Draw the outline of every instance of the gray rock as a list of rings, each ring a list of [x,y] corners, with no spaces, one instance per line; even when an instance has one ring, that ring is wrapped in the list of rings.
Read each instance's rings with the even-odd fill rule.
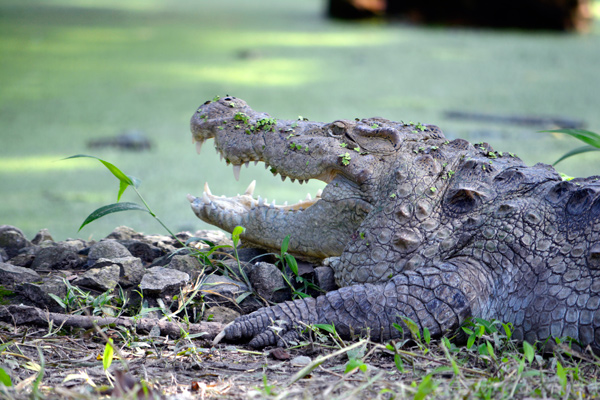
[[[133,239],[140,240],[144,239],[144,235],[127,226],[122,226],[115,228],[105,239],[126,240],[131,240]]]
[[[250,291],[247,285],[243,283],[224,276],[213,274],[203,279],[199,289],[202,293],[206,304],[210,306],[215,306],[222,305],[232,307],[240,308],[244,314],[255,310],[259,308],[263,305],[256,300],[253,295],[247,295],[239,304],[236,300],[239,296],[248,294]]]
[[[27,240],[23,232],[19,229],[13,226],[7,225],[0,225],[0,248],[4,249],[9,259],[17,255],[21,249],[31,246],[31,242]]]
[[[339,289],[335,281],[334,272],[332,268],[324,266],[314,268],[315,283],[318,287],[327,292]]]
[[[215,322],[226,324],[234,320],[241,315],[236,311],[226,307],[220,306],[213,306],[204,311],[204,316],[203,320]]]
[[[199,261],[196,257],[189,255],[174,255],[171,259],[167,267],[173,269],[189,274],[192,280],[197,279],[204,271],[204,267]]]
[[[58,243],[48,242],[42,242],[42,245],[46,245],[48,247],[41,247],[37,253],[35,258],[31,264],[31,268],[37,271],[59,270],[72,269],[83,267],[84,261],[71,246]]]
[[[138,285],[144,276],[145,270],[140,259],[136,257],[124,257],[109,259],[102,258],[96,261],[92,266],[92,268],[103,268],[115,265],[119,268],[119,275],[118,284],[125,288]]]
[[[43,242],[45,241],[49,241],[53,242],[54,240],[48,230],[49,229],[41,229],[32,240],[32,243],[38,245]]]
[[[160,267],[154,267],[149,269],[148,269],[140,284],[140,288],[145,296],[159,296],[177,294],[180,288],[181,288],[189,282],[190,278],[188,274],[183,272],[168,268]]]
[[[311,361],[310,357],[304,356],[298,356],[290,360],[290,364],[294,366],[305,366],[311,363]]]
[[[34,254],[30,254],[22,253],[24,254],[19,254],[9,260],[9,263],[16,266],[26,268],[31,268],[31,266],[36,257]]]
[[[6,263],[0,263],[0,282],[4,285],[8,285],[23,284],[21,283],[40,281],[41,279],[40,275],[36,272],[30,269],[17,266]]]
[[[111,290],[115,288],[119,281],[119,276],[121,268],[117,264],[113,264],[100,268],[92,268],[83,273],[80,277],[76,278],[72,283],[73,285],[99,290],[103,292]]]
[[[280,270],[275,265],[265,262],[260,262],[255,264],[249,272],[248,277],[257,294],[268,301],[279,303],[291,299],[290,291],[288,289]]]
[[[222,231],[216,230],[197,230],[193,235],[193,237],[205,239],[217,245],[226,245],[233,246],[233,243],[230,237]],[[201,243],[199,242],[193,242],[196,243]],[[204,245],[207,247],[209,245]]]
[[[130,252],[132,256],[140,258],[143,262],[147,263],[151,263],[155,259],[164,255],[165,255],[165,251],[154,245],[145,241],[137,240],[122,240],[118,242],[126,247]]]
[[[91,246],[88,255],[88,265],[92,265],[98,260],[102,258],[110,259],[127,257],[131,257],[132,255],[127,248],[115,240],[103,240]]]
[[[51,293],[62,299],[66,297],[67,288],[62,278],[55,277],[50,278],[43,278],[43,283],[25,283],[17,287],[16,291],[33,305],[54,312],[60,312],[65,310],[48,294]]]

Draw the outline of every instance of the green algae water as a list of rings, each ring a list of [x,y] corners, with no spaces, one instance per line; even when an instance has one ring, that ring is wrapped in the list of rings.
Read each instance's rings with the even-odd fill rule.
[[[528,164],[553,162],[563,153],[580,145],[571,138],[536,132],[549,126],[528,126],[448,117],[448,111],[514,116],[549,116],[584,121],[588,129],[600,132],[600,30],[597,22],[589,34],[408,26],[380,21],[342,22],[325,19],[321,1],[175,1],[57,0],[6,0],[0,3],[0,212],[0,224],[16,225],[31,237],[41,228],[48,228],[57,241],[69,237],[102,238],[120,224],[148,233],[164,233],[160,225],[143,213],[121,213],[96,221],[77,233],[77,228],[91,211],[115,201],[119,183],[97,162],[81,160],[58,161],[73,154],[92,154],[112,162],[127,173],[142,180],[140,191],[161,219],[175,231],[207,228],[191,211],[185,194],[201,195],[206,180],[214,194],[234,195],[243,192],[252,179],[257,179],[256,193],[271,200],[294,202],[324,186],[318,181],[301,186],[275,178],[260,165],[242,169],[239,183],[207,142],[200,156],[196,154],[189,131],[189,119],[199,104],[215,96],[228,94],[242,98],[254,108],[281,119],[295,119],[299,116],[321,121],[379,116],[391,119],[438,124],[449,138],[461,137],[474,142],[489,142],[496,150],[516,153]],[[90,140],[117,135],[131,129],[146,133],[153,145],[150,151],[137,153],[85,147]],[[561,163],[558,170],[572,176],[600,174],[600,153],[592,153]],[[136,201],[132,193],[126,193],[123,201]]]

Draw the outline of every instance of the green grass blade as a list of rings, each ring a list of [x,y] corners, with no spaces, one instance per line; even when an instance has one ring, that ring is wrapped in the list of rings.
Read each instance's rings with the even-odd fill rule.
[[[103,368],[105,371],[109,368],[112,363],[114,356],[113,342],[112,339],[109,339],[105,346],[102,363],[103,363]]]
[[[587,145],[585,146],[579,147],[568,152],[552,164],[554,165],[558,164],[558,163],[567,158],[583,153],[595,151],[600,151],[600,148],[598,148],[591,146]]]
[[[0,383],[7,387],[8,387],[12,386],[12,382],[11,378],[8,374],[4,369],[0,367]]]
[[[589,131],[581,129],[558,129],[554,130],[544,130],[539,132],[554,133],[564,133],[576,138],[581,141],[590,145],[597,148],[600,148],[600,135],[596,133]]]
[[[117,178],[122,182],[124,182],[128,185],[134,186],[134,182],[117,167],[109,162],[94,156],[80,154],[64,158],[63,160],[78,158],[93,158],[98,160]]]
[[[115,203],[101,207],[92,212],[85,220],[80,227],[78,231],[79,231],[86,225],[106,215],[118,212],[125,211],[135,210],[148,212],[148,210],[136,203],[128,202],[122,203]]]

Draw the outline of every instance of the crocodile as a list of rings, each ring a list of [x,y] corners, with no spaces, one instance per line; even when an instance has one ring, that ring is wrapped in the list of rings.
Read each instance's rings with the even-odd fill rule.
[[[280,303],[237,318],[224,332],[225,340],[249,342],[250,347],[281,346],[298,339],[298,328],[303,324],[332,323],[342,337],[364,334],[377,341],[400,337],[403,333],[393,326],[410,320],[437,337],[454,332],[469,319],[501,320],[514,326],[513,338],[532,343],[554,337],[571,338],[574,345],[600,354],[600,177],[578,178],[565,182],[552,166],[540,163],[529,167],[512,153],[494,151],[488,143],[472,144],[462,139],[448,140],[437,126],[370,118],[323,123],[304,120],[277,120],[266,113],[254,112],[243,100],[230,96],[203,104],[191,118],[191,128],[198,150],[206,140],[213,137],[216,150],[232,165],[237,179],[242,165],[260,161],[276,175],[302,183],[315,178],[327,184],[319,195],[292,205],[279,205],[254,196],[254,181],[244,194],[229,198],[212,195],[207,185],[201,197],[188,196],[194,213],[203,220],[231,232],[238,224],[247,228],[242,237],[247,242],[268,249],[278,249],[286,235],[291,235],[288,252],[303,258],[325,260],[333,268],[339,289],[321,296]]]

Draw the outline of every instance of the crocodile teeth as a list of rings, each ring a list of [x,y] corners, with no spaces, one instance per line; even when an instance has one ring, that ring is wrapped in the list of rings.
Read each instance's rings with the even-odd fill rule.
[[[291,182],[294,183],[295,182],[295,178],[290,178]]]
[[[203,141],[200,140],[196,142],[196,148],[197,154],[201,154],[202,147],[203,145]]]
[[[264,205],[265,200],[260,196],[259,197],[258,195],[257,202],[259,206]]]
[[[270,166],[266,163],[263,165],[265,165],[265,169],[268,169],[269,167]]]
[[[259,161],[257,160],[255,161],[254,162],[254,166],[257,166]]]
[[[300,179],[298,180],[301,185],[306,181]]]
[[[316,192],[316,197],[318,198],[322,196],[323,189],[322,191],[322,189],[318,189],[317,194]]]
[[[192,196],[191,194],[187,194],[187,198],[190,203],[193,203],[195,201],[196,197]]]
[[[286,177],[287,176],[281,175],[281,180],[284,181],[285,181]]]
[[[255,189],[256,183],[256,182],[254,179],[249,185],[246,190],[244,194],[247,195],[252,196]]]
[[[305,201],[311,201],[312,199],[312,195],[311,197],[310,193],[307,193],[307,195],[305,199]]]
[[[220,161],[223,161],[223,157],[224,158],[222,153],[219,153],[220,157]]]
[[[212,196],[212,193],[207,182],[205,182],[204,188],[204,192],[208,193],[207,194]]]
[[[246,161],[244,165],[245,165],[246,169],[247,168],[249,167],[249,161]]]
[[[241,169],[241,165],[233,165],[233,170],[234,178],[237,180],[235,181],[239,181],[240,173]]]
[[[212,202],[210,200],[207,193],[205,192],[203,192],[202,199],[203,197],[203,202],[208,205],[209,204]]]

